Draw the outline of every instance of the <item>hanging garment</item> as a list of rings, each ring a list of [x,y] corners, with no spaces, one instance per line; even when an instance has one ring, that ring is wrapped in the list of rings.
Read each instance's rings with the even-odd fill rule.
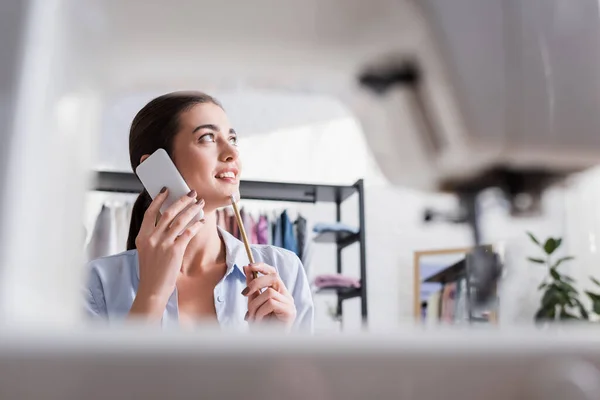
[[[248,240],[250,244],[254,244],[256,243],[252,241],[252,233],[253,227],[251,223],[250,214],[243,209],[243,208],[240,210],[240,214]],[[240,231],[240,237],[241,235],[241,229]]]
[[[87,247],[87,256],[89,260],[95,259],[118,253],[118,244],[117,246],[118,237],[114,215],[110,207],[103,204],[100,212],[96,220],[90,241]]]
[[[252,244],[259,244],[258,237],[258,229],[257,222],[252,215],[249,214],[248,217],[250,229],[249,232],[250,237],[249,240],[250,240]]]
[[[133,203],[131,202],[127,202],[126,205],[126,218],[128,222],[129,226],[131,224],[133,209]],[[128,228],[128,232],[129,234],[129,230]]]
[[[281,216],[279,216],[274,222],[273,236],[273,240],[272,244],[275,246],[280,247],[284,247],[283,244],[283,222]]]
[[[298,217],[294,223],[296,226],[296,238],[298,246],[298,250],[296,253],[301,260],[304,253],[304,248],[306,245],[306,219],[302,215],[298,214]]]
[[[127,240],[129,232],[130,219],[130,212],[129,210],[130,206],[129,202],[115,207],[115,216],[117,236],[117,245],[116,252],[118,253],[127,250]]]
[[[350,277],[339,274],[322,274],[324,275],[319,275],[315,278],[314,283],[315,287],[320,288],[360,288],[361,286],[360,280],[355,278]]]
[[[272,241],[269,239],[270,235],[270,224],[266,215],[261,215],[258,220],[256,229],[257,237],[257,244],[268,244]]]
[[[283,245],[282,247],[293,252],[297,254],[298,250],[297,243],[294,230],[294,226],[288,215],[287,211],[284,210],[281,215],[282,226],[283,240]]]

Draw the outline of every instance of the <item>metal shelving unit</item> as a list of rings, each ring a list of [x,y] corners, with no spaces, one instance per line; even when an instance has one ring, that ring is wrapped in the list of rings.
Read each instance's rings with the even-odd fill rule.
[[[316,243],[336,243],[337,258],[336,273],[343,273],[342,256],[343,250],[352,244],[358,244],[360,253],[360,274],[361,288],[322,289],[316,293],[335,293],[337,297],[337,316],[342,317],[342,305],[344,300],[360,297],[361,301],[361,316],[363,324],[367,324],[367,294],[365,222],[364,195],[364,181],[360,180],[351,186],[347,186],[256,181],[241,181],[240,186],[241,197],[245,199],[273,201],[281,201],[311,203],[325,202],[336,204],[336,222],[341,222],[341,204],[354,194],[358,195],[359,233],[335,232],[324,232],[315,238]],[[140,193],[144,188],[133,173],[101,171],[96,173],[92,190],[127,193]]]

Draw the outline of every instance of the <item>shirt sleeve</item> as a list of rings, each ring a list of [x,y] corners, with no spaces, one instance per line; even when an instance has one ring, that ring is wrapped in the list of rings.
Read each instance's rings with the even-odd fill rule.
[[[91,319],[104,319],[107,317],[106,304],[104,300],[104,293],[101,281],[96,271],[92,268],[90,268],[87,284],[83,289],[84,295],[84,311],[86,316]]]
[[[314,306],[311,289],[304,268],[300,259],[295,254],[293,255],[296,277],[294,286],[291,290],[291,293],[294,299],[296,310],[296,319],[294,325],[294,330],[298,332],[311,334],[314,333]]]

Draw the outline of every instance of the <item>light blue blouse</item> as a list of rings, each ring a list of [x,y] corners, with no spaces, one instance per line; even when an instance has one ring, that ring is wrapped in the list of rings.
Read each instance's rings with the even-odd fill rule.
[[[85,289],[85,305],[87,314],[92,317],[114,322],[125,320],[135,298],[139,282],[139,266],[137,250],[130,250],[122,253],[94,260],[89,263],[89,273],[87,285]],[[227,269],[224,277],[214,288],[214,301],[218,322],[221,327],[245,331],[249,325],[244,319],[247,309],[247,298],[240,294],[246,286],[246,278],[242,267],[249,263],[243,243],[223,229],[218,228],[226,248],[226,259]],[[309,283],[302,264],[296,254],[283,248],[267,245],[252,245],[251,248],[256,262],[262,262],[274,267],[294,299],[297,315],[293,330],[308,333],[313,333],[314,315],[314,307]],[[177,290],[175,290],[168,301],[162,320],[162,327],[178,326],[178,307]]]

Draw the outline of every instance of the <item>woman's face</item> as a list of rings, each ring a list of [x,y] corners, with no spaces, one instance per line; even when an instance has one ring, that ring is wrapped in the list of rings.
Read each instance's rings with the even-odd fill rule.
[[[222,108],[212,103],[197,104],[189,110],[180,114],[179,121],[179,131],[175,136],[173,146],[173,158],[175,164],[190,188],[197,190],[198,196],[206,201],[205,210],[209,211],[230,204],[230,198],[232,194],[239,198],[239,180],[241,168],[237,146],[237,136]]]

